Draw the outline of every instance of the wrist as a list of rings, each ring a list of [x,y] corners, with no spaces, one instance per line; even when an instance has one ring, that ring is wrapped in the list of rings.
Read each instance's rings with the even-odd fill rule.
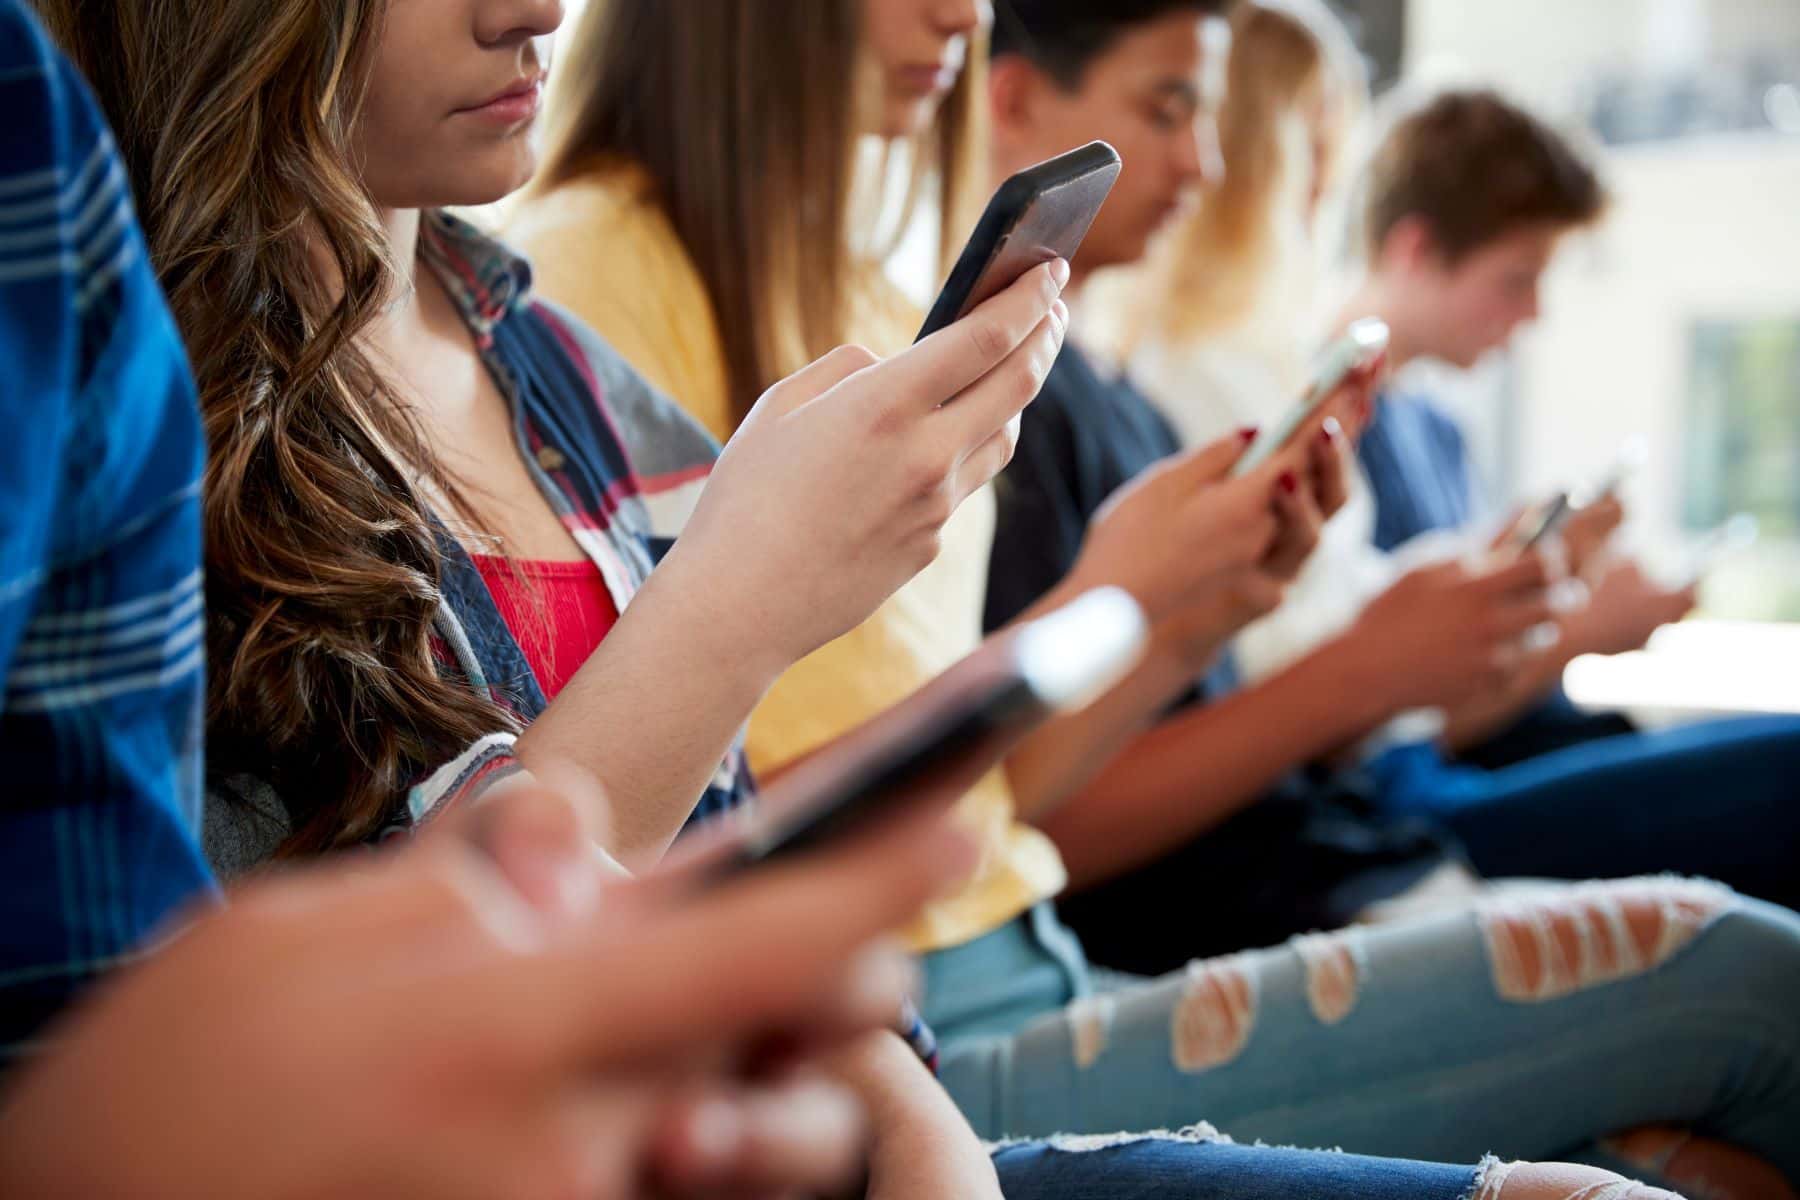
[[[710,575],[692,554],[684,554],[679,539],[643,584],[628,609],[644,608],[655,612],[670,646],[684,659],[754,705],[789,667],[806,653],[793,645],[771,613],[748,601],[748,597],[769,597],[779,606],[782,590],[745,586],[740,582],[723,587],[716,573]]]
[[[1363,634],[1354,627],[1323,644],[1310,660],[1312,668],[1318,672],[1320,684],[1344,712],[1347,720],[1360,730],[1372,727],[1415,705],[1405,689],[1408,674],[1378,652],[1379,643]]]

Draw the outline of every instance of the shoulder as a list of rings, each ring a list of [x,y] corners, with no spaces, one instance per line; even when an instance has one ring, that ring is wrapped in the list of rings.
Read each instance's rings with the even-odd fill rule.
[[[608,341],[567,308],[540,296],[533,298],[524,314],[552,332],[576,364],[591,390],[589,399],[609,422],[641,481],[669,480],[704,475],[720,452],[719,443],[706,429],[627,361]]]
[[[533,195],[511,210],[506,221],[507,238],[534,259],[539,279],[554,293],[591,278],[607,281],[630,280],[633,303],[641,303],[661,292],[701,287],[701,280],[681,240],[642,170],[629,164],[615,164]]]
[[[730,429],[729,392],[723,350],[709,293],[698,270],[639,169],[620,165],[560,186],[525,203],[508,222],[508,235],[532,258],[535,293],[562,306],[606,338],[625,359],[719,435]]]

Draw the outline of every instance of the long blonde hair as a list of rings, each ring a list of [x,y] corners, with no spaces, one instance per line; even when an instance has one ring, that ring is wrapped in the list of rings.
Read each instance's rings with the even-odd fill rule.
[[[154,262],[190,353],[209,445],[204,507],[208,619],[208,770],[214,778],[249,773],[276,786],[295,832],[283,851],[296,854],[363,840],[396,815],[397,801],[421,766],[447,761],[475,738],[515,724],[498,705],[438,669],[431,644],[441,568],[436,528],[403,463],[455,497],[414,422],[355,341],[395,291],[397,275],[376,210],[353,165],[350,143],[386,0],[106,0],[33,0],[49,28],[94,85],[127,163]]]
[[[1316,0],[1242,0],[1234,11],[1228,89],[1219,124],[1225,178],[1166,239],[1155,256],[1151,325],[1173,340],[1190,340],[1249,318],[1269,291],[1281,285],[1285,273],[1307,269],[1283,255],[1311,257],[1311,203],[1306,191],[1329,184],[1352,122],[1367,102],[1367,72],[1345,28]]]
[[[550,99],[544,161],[534,192],[571,182],[613,160],[640,165],[703,279],[718,318],[736,422],[766,388],[844,340],[867,260],[884,258],[898,234],[935,183],[941,254],[954,249],[972,222],[986,168],[982,136],[984,46],[971,46],[968,63],[928,134],[890,152],[909,156],[905,202],[897,208],[857,194],[859,72],[863,47],[859,4],[845,0],[593,0],[560,57]],[[892,159],[877,172],[885,182]]]

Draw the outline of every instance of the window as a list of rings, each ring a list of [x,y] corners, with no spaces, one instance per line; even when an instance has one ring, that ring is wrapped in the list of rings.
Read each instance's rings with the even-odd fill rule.
[[[1790,319],[1704,320],[1692,325],[1686,425],[1682,524],[1697,535],[1744,511],[1758,518],[1762,536],[1755,552],[1727,566],[1711,605],[1723,615],[1800,620],[1800,579],[1793,566],[1800,553],[1800,315]]]

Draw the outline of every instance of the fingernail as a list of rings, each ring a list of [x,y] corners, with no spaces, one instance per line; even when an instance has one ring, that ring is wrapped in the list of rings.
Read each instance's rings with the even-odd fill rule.
[[[1298,479],[1292,470],[1282,472],[1278,479],[1278,485],[1285,494],[1294,495],[1298,489]]]
[[[1246,443],[1253,442],[1259,431],[1259,427],[1254,425],[1250,425],[1239,428],[1238,435],[1241,440]]]
[[[847,1005],[853,1012],[879,1012],[891,1008],[896,1000],[917,996],[921,985],[921,974],[912,959],[894,943],[882,942],[859,953],[850,963],[844,990]]]
[[[736,1106],[722,1099],[707,1099],[695,1106],[687,1118],[685,1131],[687,1147],[692,1156],[694,1169],[703,1176],[711,1177],[730,1167],[736,1159],[744,1133],[742,1117]]]
[[[572,856],[563,848],[527,844],[503,850],[498,855],[515,888],[539,911],[557,918],[576,918],[592,910],[598,891],[598,879],[592,863]]]
[[[1321,428],[1321,438],[1325,443],[1330,444],[1336,441],[1342,434],[1343,430],[1340,422],[1333,416],[1327,416],[1323,422]]]
[[[1060,288],[1066,285],[1070,276],[1070,267],[1066,260],[1059,258],[1051,263],[1051,274],[1054,282]]]
[[[1059,298],[1053,302],[1051,311],[1056,317],[1060,328],[1066,330],[1069,323],[1069,311],[1066,303]]]
[[[979,865],[980,851],[976,841],[963,826],[947,823],[933,833],[935,842],[930,860],[934,880],[942,891],[958,888],[967,883],[969,877]]]

